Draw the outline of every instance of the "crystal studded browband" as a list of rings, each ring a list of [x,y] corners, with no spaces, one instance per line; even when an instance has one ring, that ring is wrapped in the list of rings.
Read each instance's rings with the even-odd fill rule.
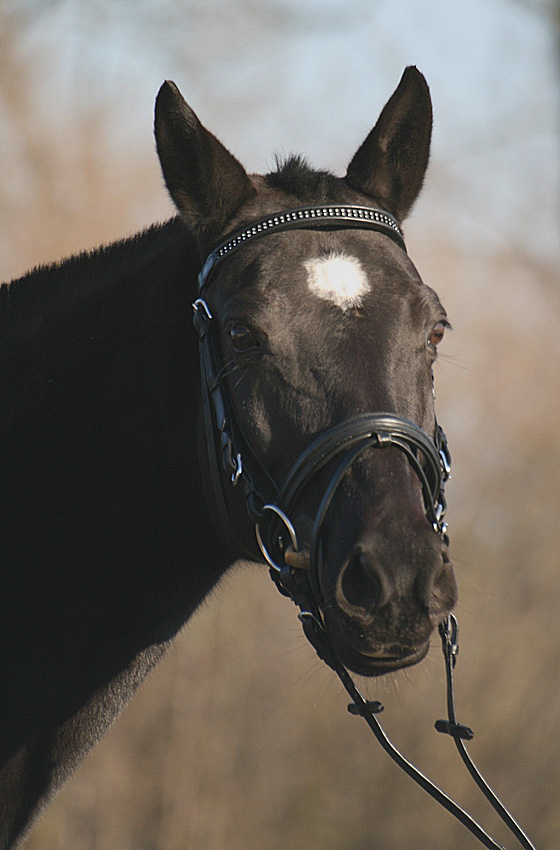
[[[385,210],[369,207],[356,206],[322,205],[302,207],[269,215],[227,236],[208,256],[198,278],[199,291],[207,284],[216,264],[252,239],[261,237],[272,232],[291,229],[354,228],[369,229],[384,233],[406,251],[403,235],[396,219]]]

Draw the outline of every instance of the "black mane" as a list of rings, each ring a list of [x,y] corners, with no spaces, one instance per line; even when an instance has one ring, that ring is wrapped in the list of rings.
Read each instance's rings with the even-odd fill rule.
[[[122,274],[157,251],[168,249],[181,237],[188,240],[188,230],[178,215],[164,224],[155,224],[136,234],[90,250],[82,251],[59,262],[37,266],[19,278],[7,283],[0,283],[0,329],[13,325],[15,314],[19,312],[28,325],[37,317],[43,323],[53,311],[59,310],[62,304],[68,308],[78,298],[97,289],[105,288]]]
[[[304,203],[336,203],[340,198],[340,182],[331,172],[313,169],[309,164],[306,159],[299,155],[291,155],[284,160],[279,157],[276,158],[277,170],[266,175],[266,181],[271,188],[279,189],[295,196]]]

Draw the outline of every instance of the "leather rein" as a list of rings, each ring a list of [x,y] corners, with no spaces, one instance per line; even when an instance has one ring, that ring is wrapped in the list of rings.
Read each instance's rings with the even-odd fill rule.
[[[353,702],[348,707],[349,713],[363,717],[385,751],[408,775],[462,823],[483,845],[491,850],[506,850],[492,839],[474,819],[406,759],[389,740],[376,717],[383,709],[381,702],[365,700],[332,647],[320,609],[318,573],[321,556],[321,528],[337,488],[349,468],[366,449],[392,446],[403,452],[420,481],[426,515],[438,535],[447,543],[444,488],[450,473],[450,458],[445,434],[436,422],[433,438],[412,422],[393,413],[373,412],[350,418],[322,432],[298,457],[280,487],[253,452],[234,413],[223,368],[216,321],[204,296],[221,262],[244,245],[272,233],[294,229],[334,230],[355,228],[381,232],[406,252],[403,236],[397,221],[386,210],[357,206],[324,205],[302,207],[272,214],[230,234],[209,254],[198,277],[198,297],[193,304],[193,322],[199,337],[202,403],[201,407],[206,457],[219,524],[230,548],[253,560],[266,562],[278,590],[296,604],[304,632],[320,658],[336,673]],[[536,849],[484,780],[465,749],[464,741],[473,738],[472,730],[456,721],[453,674],[458,652],[458,624],[453,614],[439,628],[446,669],[448,719],[435,722],[436,730],[450,735],[476,784],[525,850]],[[299,495],[328,464],[335,469],[322,496],[314,518],[309,518],[305,543],[300,542],[300,534],[292,518]],[[243,500],[250,523],[254,526],[257,545],[243,543],[229,508],[223,482],[225,472]]]

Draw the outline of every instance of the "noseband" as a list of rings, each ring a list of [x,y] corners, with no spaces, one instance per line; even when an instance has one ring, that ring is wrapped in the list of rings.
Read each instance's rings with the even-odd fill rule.
[[[298,457],[280,486],[257,458],[234,413],[224,373],[215,320],[204,296],[221,262],[244,245],[272,233],[295,229],[332,230],[359,228],[383,233],[406,252],[403,236],[397,221],[386,211],[370,207],[325,205],[302,207],[267,216],[227,236],[208,256],[198,277],[199,294],[193,305],[193,321],[200,340],[202,411],[208,465],[219,522],[232,548],[254,560],[266,560],[276,587],[299,607],[303,630],[319,656],[336,672],[351,698],[350,713],[363,716],[384,749],[402,769],[464,825],[489,850],[504,850],[461,808],[405,759],[387,738],[375,715],[384,709],[381,704],[364,699],[332,647],[320,612],[319,570],[321,529],[337,488],[354,462],[367,450],[394,447],[403,453],[420,481],[426,517],[442,540],[448,544],[444,487],[450,473],[450,457],[444,432],[436,422],[433,438],[414,423],[393,413],[373,412],[350,418],[322,432]],[[447,675],[448,719],[437,721],[436,729],[452,736],[466,766],[485,796],[526,850],[536,849],[482,778],[465,749],[463,739],[472,738],[472,731],[455,720],[453,674],[457,653],[457,621],[452,614],[440,628]],[[334,467],[315,514],[308,539],[301,545],[293,518],[300,494],[328,467]],[[223,484],[223,470],[230,478],[232,486],[242,491],[248,516],[255,529],[258,548],[243,545],[229,511]]]

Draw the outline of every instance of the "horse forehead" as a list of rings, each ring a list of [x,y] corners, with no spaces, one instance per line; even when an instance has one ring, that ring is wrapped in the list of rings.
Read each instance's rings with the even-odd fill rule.
[[[370,294],[389,300],[401,315],[405,303],[427,300],[422,295],[425,287],[407,255],[382,236],[368,233],[367,240],[359,233],[341,234],[316,234],[305,231],[300,234],[279,233],[273,244],[260,243],[246,247],[228,261],[221,286],[213,286],[223,294],[219,299],[225,311],[241,315],[245,312],[257,323],[262,322],[267,328],[270,322],[298,308],[311,309],[313,316],[324,306],[330,316],[350,314],[367,305]],[[362,320],[368,316],[373,319],[378,314],[360,310]],[[332,305],[339,309],[333,312]]]
[[[332,252],[324,256],[311,258],[305,261],[304,265],[307,275],[307,285],[310,292],[315,296],[323,300],[331,302],[344,311],[360,307],[366,294],[370,291],[370,285],[366,271],[359,260],[354,256],[340,252]]]

